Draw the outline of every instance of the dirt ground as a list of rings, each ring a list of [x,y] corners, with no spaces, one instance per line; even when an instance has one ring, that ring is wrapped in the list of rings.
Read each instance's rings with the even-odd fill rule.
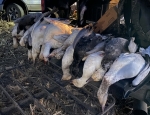
[[[31,82],[27,76],[30,76],[32,80],[39,84],[45,88],[51,88],[53,85],[53,83],[48,81],[46,77],[45,79],[44,76],[39,74],[34,71],[33,70],[31,66],[27,66],[20,69],[22,70],[16,69],[10,72],[6,73],[4,71],[15,67],[19,65],[23,65],[27,63],[32,63],[27,60],[27,49],[19,46],[16,50],[12,46],[12,40],[11,31],[14,24],[10,22],[0,21],[0,85],[1,85],[6,88],[7,92],[9,92],[12,97],[14,97],[14,100],[18,102],[23,99],[27,97],[28,95],[24,93],[23,92],[20,88],[20,87],[10,80],[11,78],[12,77],[22,84],[22,86],[29,92],[34,95],[36,93],[44,91],[40,89],[35,85]],[[80,107],[73,99],[68,99],[67,96],[69,95],[64,94],[63,90],[57,90],[57,92],[52,93],[52,97],[53,96],[59,99],[58,101],[65,103],[65,105],[69,105],[67,109],[73,110],[76,114],[80,115],[84,115],[82,113],[86,115],[91,115],[91,113],[83,108],[83,111]],[[47,109],[47,111],[53,115],[70,115],[60,106],[51,98],[47,95],[45,97],[45,95],[38,98],[38,103],[39,103]],[[109,113],[109,115],[131,115],[133,101],[132,98],[127,100],[122,100],[119,104],[114,107],[115,114],[111,114],[114,112]],[[73,88],[69,85],[68,84],[65,88],[69,91],[74,95],[84,102],[93,106],[96,106],[97,102],[88,98],[88,95],[84,95],[77,90],[77,88]],[[27,115],[45,115],[41,110],[35,103],[31,103],[31,104],[23,108],[23,109]],[[57,79],[55,78],[56,74],[55,72],[49,71],[44,63],[37,61],[36,65],[34,65],[35,68],[41,72],[45,73],[53,78],[57,81],[60,81],[60,78]],[[9,106],[12,102],[9,101],[5,96],[3,91],[0,91],[0,110],[5,106]],[[20,115],[19,112],[15,111],[15,112],[10,115]],[[22,71],[27,75],[23,75],[21,71]]]

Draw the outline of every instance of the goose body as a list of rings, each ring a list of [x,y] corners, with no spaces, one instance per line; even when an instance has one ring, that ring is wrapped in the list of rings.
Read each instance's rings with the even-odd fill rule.
[[[44,20],[49,23],[53,23],[57,22],[55,23],[60,22],[66,24],[70,24],[72,22],[69,20],[61,20],[58,18],[56,18],[44,17]]]
[[[26,26],[32,26],[38,19],[42,14],[40,13],[31,13],[33,14],[28,14],[24,16],[21,18],[20,18],[17,29],[17,33],[20,33],[21,30],[26,30],[25,27]]]
[[[102,82],[98,91],[97,94],[99,101],[102,106],[102,109],[103,111],[107,100],[108,94],[108,92],[109,86],[115,83],[120,80],[130,78],[132,78],[138,75],[141,70],[142,70],[145,65],[145,61],[143,57],[139,54],[131,53],[132,54],[126,53],[124,53],[120,55],[119,58],[116,59],[111,66],[109,70],[105,75],[103,78]]]
[[[99,69],[101,65],[101,62],[104,56],[103,53],[105,52],[102,51],[100,51],[89,55],[86,60],[84,64],[83,70],[83,74],[81,78],[77,79],[75,79],[72,81],[75,86],[80,88],[84,86],[87,82],[89,78],[93,75],[95,71]]]
[[[102,39],[100,38],[102,37],[98,37],[94,34],[89,35],[91,36],[86,37],[82,37],[78,42],[76,45],[74,52],[74,55],[73,56],[74,60],[72,66],[74,69],[77,69],[79,64],[84,57],[87,56],[86,52],[92,50],[96,45],[100,43]]]
[[[21,46],[25,46],[25,43],[29,44],[29,46],[32,46],[32,42],[31,42],[33,37],[37,36],[38,38],[38,34],[39,36],[42,32],[42,30],[44,30],[46,25],[48,24],[50,24],[44,21],[40,22],[40,20],[39,20],[34,24],[25,32],[23,37],[21,38],[20,43]],[[40,31],[38,30],[41,30],[40,33],[35,33]],[[32,39],[27,39],[30,38]]]
[[[54,23],[49,24],[47,28],[46,29],[44,37],[44,45],[45,47],[43,51],[44,61],[46,61],[47,63],[49,55],[51,53],[49,53],[51,48],[58,48],[62,46],[63,44],[64,43],[60,42],[59,41],[54,39],[54,36],[57,35],[64,34],[62,35],[67,34],[71,34],[72,32],[70,31],[74,28],[70,26],[69,26],[58,21],[55,22],[54,20]]]
[[[39,53],[39,51],[40,53],[39,57],[39,58],[43,60],[45,59],[43,58],[48,56],[46,55],[49,55],[49,49],[52,48],[57,48],[62,46],[62,42],[64,42],[64,41],[63,37],[66,29],[65,28],[62,32],[62,28],[59,28],[63,26],[61,22],[55,23],[55,25],[52,23],[50,24],[44,20],[45,21],[43,21],[38,25],[38,23],[36,23],[37,25],[34,25],[34,29],[31,34],[32,38],[32,57],[34,62],[38,54]],[[40,48],[41,44],[42,46],[41,53],[40,51]],[[54,38],[57,38],[57,40],[52,39]],[[46,61],[49,59],[47,58],[46,59],[45,61]],[[56,41],[59,40],[60,42]],[[63,35],[60,35],[61,34]]]
[[[105,65],[111,65],[106,63],[108,63],[112,62],[117,58],[119,57],[121,53],[125,53],[128,52],[128,47],[129,41],[126,39],[118,37],[119,38],[113,38],[108,42],[106,43],[105,48],[104,50],[105,54],[104,58],[102,62],[102,67],[106,70],[107,70],[111,67],[109,66],[105,67]]]
[[[123,38],[113,38],[106,44],[105,48],[104,52],[105,50],[105,59],[115,60],[118,56],[119,58],[119,56],[121,53],[125,53],[128,49],[127,48],[128,44],[128,40],[127,40]]]
[[[32,34],[32,55],[33,63],[40,52],[40,47],[43,43],[44,41],[44,34],[46,29],[48,25],[49,24],[44,24],[37,26],[34,30]]]
[[[55,57],[58,57],[58,55],[61,55],[59,56],[60,59],[63,56],[63,53],[69,45],[69,46],[74,43],[73,42],[75,38],[81,29],[81,28],[75,28],[75,29],[72,29],[72,32],[69,37],[64,41],[63,46],[57,49],[54,50],[50,55],[50,57],[54,57],[55,56]],[[56,56],[57,55],[57,56]],[[61,57],[60,56],[61,56]],[[57,58],[58,59],[58,58]]]
[[[13,37],[16,36],[14,37],[18,37],[18,38],[23,36],[24,32],[24,30],[23,30],[18,33],[17,32],[18,23],[17,22],[13,28],[12,33],[11,33]]]
[[[132,82],[132,85],[135,86],[139,85],[142,80],[149,74],[150,70],[149,62],[145,67],[139,74]]]
[[[81,29],[75,38],[72,44],[72,45],[69,46],[66,50],[64,55],[62,59],[62,69],[63,73],[62,80],[70,80],[72,76],[71,77],[70,71],[70,67],[72,64],[74,59],[73,55],[74,57],[74,48],[80,39],[84,36],[89,35],[89,31],[91,30],[84,28],[82,29]]]

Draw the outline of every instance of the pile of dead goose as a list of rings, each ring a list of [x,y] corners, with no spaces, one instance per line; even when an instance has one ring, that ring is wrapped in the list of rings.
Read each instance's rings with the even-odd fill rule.
[[[83,87],[88,82],[91,77],[94,81],[98,81],[102,80],[97,95],[103,111],[107,100],[109,86],[120,80],[135,77],[132,83],[134,87],[139,84],[143,80],[150,70],[149,65],[137,50],[138,48],[134,41],[135,38],[131,38],[130,41],[126,39],[120,37],[116,38],[110,35],[101,35],[93,32],[93,25],[88,25],[82,28],[73,27],[69,25],[69,21],[60,20],[56,18],[50,18],[50,13],[43,13],[45,14],[36,13],[34,14],[30,14],[16,20],[14,28],[12,32],[13,40],[13,45],[16,49],[19,43],[22,46],[28,46],[28,59],[32,59],[33,63],[35,62],[37,58],[46,62],[48,62],[49,57],[54,57],[58,59],[62,59],[62,69],[63,73],[62,80],[69,80],[73,77],[70,72],[70,68],[75,68],[78,72],[79,63],[84,60],[83,72],[82,76],[77,79],[73,79],[72,82],[76,87]],[[50,51],[51,49],[55,49],[51,52]]]

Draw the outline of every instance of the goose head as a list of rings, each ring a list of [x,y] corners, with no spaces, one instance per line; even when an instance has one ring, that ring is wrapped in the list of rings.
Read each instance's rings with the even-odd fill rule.
[[[99,102],[102,107],[102,112],[104,112],[106,101],[107,103],[108,93],[103,93],[100,89],[97,93],[98,98]],[[100,95],[101,95],[101,96],[100,97]]]
[[[88,81],[82,78],[78,78],[80,79],[76,79],[72,80],[73,85],[79,88],[83,87],[87,82]]]
[[[106,71],[107,70],[105,70],[101,67],[96,71],[95,72],[92,76],[91,79],[92,77],[93,81],[98,81],[102,80],[103,77]]]
[[[49,58],[49,53],[51,48],[51,44],[49,43],[45,43],[44,47],[45,45],[43,53],[44,61],[44,62],[48,62]]]
[[[65,52],[63,51],[61,51],[55,55],[56,60],[57,59],[61,59],[63,56]]]
[[[17,48],[18,46],[17,38],[15,37],[13,37],[13,48]]]
[[[128,46],[128,49],[130,53],[135,53],[137,51],[138,47],[137,44],[133,41],[135,41],[135,37],[131,37],[131,39]]]
[[[57,49],[53,50],[50,54],[49,57],[54,57],[57,53]]]
[[[102,111],[104,111],[105,107],[108,97],[108,89],[110,85],[107,79],[108,78],[103,77],[105,78],[103,79],[99,89],[97,93],[97,95],[99,102],[102,107]]]

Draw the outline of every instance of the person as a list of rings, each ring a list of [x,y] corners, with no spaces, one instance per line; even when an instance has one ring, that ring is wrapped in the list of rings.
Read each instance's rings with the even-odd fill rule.
[[[145,48],[147,48],[150,44],[150,12],[149,14],[150,10],[150,0],[125,0],[123,8],[123,12],[125,20],[126,28],[127,26],[129,34],[132,34],[129,36],[135,36],[135,41],[138,45],[139,46]]]
[[[77,10],[74,10],[73,14],[72,15],[73,18],[76,19],[77,19]]]
[[[53,9],[54,7],[58,8],[58,12],[57,12],[60,18],[67,18],[65,19],[69,18],[70,12],[71,7],[70,9],[70,7],[73,3],[77,1],[78,0],[44,0],[44,6],[43,4],[44,8],[43,6],[42,10],[43,8],[42,13],[44,13],[50,10],[49,9],[49,8]],[[52,17],[55,18],[55,16]]]

